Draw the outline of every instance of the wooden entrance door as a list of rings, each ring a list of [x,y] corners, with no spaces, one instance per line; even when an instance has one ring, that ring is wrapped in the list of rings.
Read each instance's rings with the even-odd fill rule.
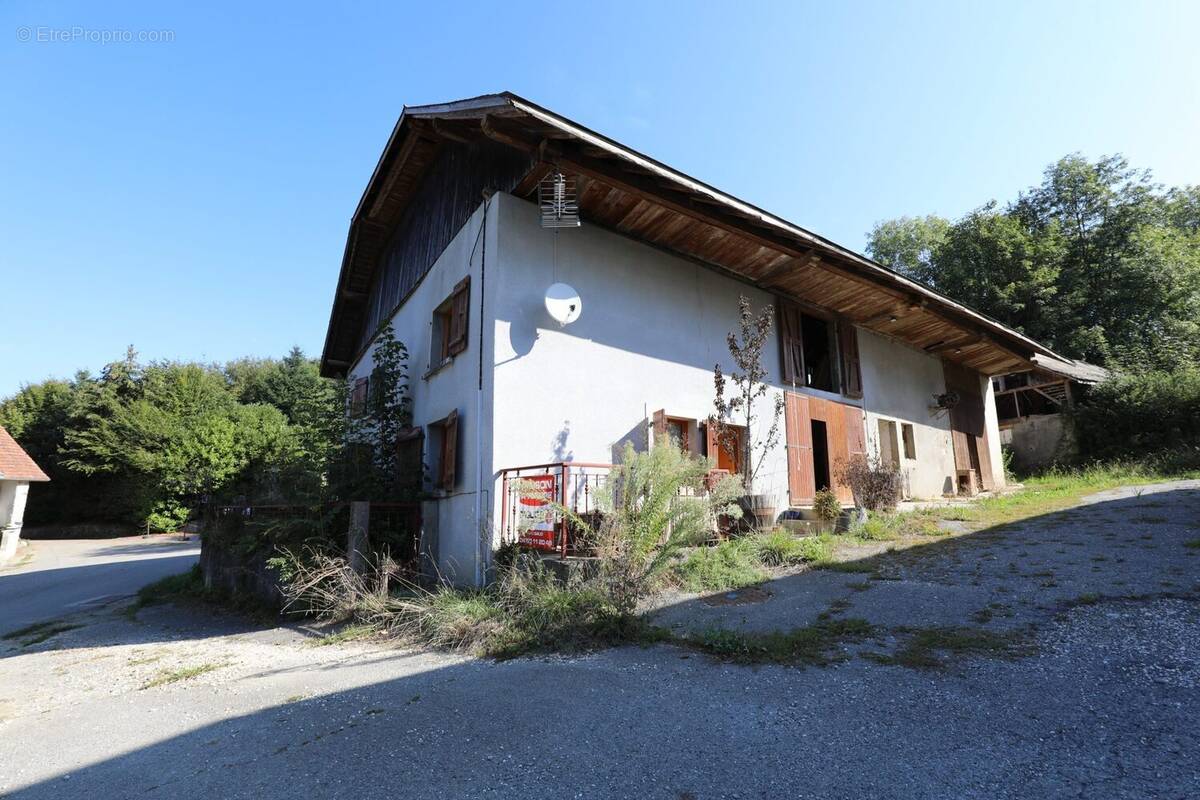
[[[850,487],[840,483],[836,478],[836,466],[854,455],[865,455],[865,437],[863,413],[859,407],[788,391],[785,395],[785,424],[789,487],[789,503],[793,506],[808,505],[813,502],[816,490],[816,475],[820,472],[832,476],[832,487],[842,502],[852,502]],[[813,420],[824,423],[826,462],[823,469],[817,469],[814,459]]]
[[[985,413],[980,373],[949,362],[943,361],[946,389],[958,393],[959,401],[950,411],[950,420],[956,470],[974,469],[982,489],[989,490],[994,488],[990,454],[986,433]]]

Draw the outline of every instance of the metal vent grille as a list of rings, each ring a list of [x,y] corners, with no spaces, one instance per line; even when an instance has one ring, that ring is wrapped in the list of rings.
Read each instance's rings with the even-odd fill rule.
[[[573,178],[568,178],[560,172],[555,172],[544,177],[539,185],[539,203],[541,214],[541,224],[543,228],[567,228],[580,226],[579,212],[577,202],[576,184]]]

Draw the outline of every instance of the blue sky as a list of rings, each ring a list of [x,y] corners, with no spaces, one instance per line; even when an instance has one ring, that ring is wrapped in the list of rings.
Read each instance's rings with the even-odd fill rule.
[[[1199,3],[666,3],[488,3],[484,4],[314,3],[60,3],[7,1],[0,12],[0,398],[25,383],[103,366],[132,342],[145,357],[222,361],[244,355],[283,355],[293,343],[319,355],[350,215],[401,108],[508,89],[856,250],[875,221],[906,214],[959,215],[991,198],[1008,199],[1038,179],[1045,165],[1074,150],[1091,157],[1119,151],[1167,184],[1200,184]],[[171,42],[89,42],[102,31],[171,31]],[[45,41],[81,28],[83,40]]]

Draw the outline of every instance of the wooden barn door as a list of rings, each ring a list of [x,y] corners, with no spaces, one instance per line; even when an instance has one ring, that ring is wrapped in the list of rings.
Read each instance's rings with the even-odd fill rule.
[[[959,396],[959,403],[949,411],[956,470],[974,469],[982,487],[986,491],[994,488],[990,454],[986,433],[985,413],[980,374],[972,370],[944,361],[944,373],[947,390],[956,392]]]
[[[818,474],[829,475],[831,486],[841,502],[851,502],[853,498],[850,487],[839,483],[834,476],[839,463],[857,455],[865,455],[865,434],[863,426],[863,412],[859,407],[795,393],[785,393],[785,421],[789,482],[789,500],[791,506],[810,505],[814,499]],[[824,448],[813,446],[813,421],[821,423],[817,428],[823,428],[826,439]],[[820,465],[815,464],[816,452],[823,452],[826,463]]]

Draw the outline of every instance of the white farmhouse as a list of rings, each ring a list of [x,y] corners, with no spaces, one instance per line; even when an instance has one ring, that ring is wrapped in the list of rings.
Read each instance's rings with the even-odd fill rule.
[[[348,377],[364,399],[376,335],[390,322],[409,350],[415,426],[403,444],[408,464],[420,457],[433,500],[424,504],[423,546],[444,572],[463,584],[485,581],[493,549],[510,535],[520,500],[511,489],[516,477],[531,478],[586,511],[592,489],[626,442],[649,448],[660,430],[724,470],[738,468],[713,441],[713,365],[731,366],[725,335],[737,327],[740,296],[778,311],[769,352],[770,385],[786,399],[785,436],[756,478],[755,490],[781,513],[811,505],[816,490],[827,485],[847,497],[833,474],[838,459],[866,451],[901,467],[911,499],[1002,488],[1004,477],[990,376],[1029,368],[1035,355],[1054,355],[1035,341],[837,244],[717,190],[517,96],[507,93],[438,105],[405,108],[353,216],[322,358],[322,374]],[[582,305],[578,320],[562,326],[547,313],[545,293],[556,282],[575,288]],[[768,426],[775,397],[767,397],[758,417]],[[557,227],[578,211],[580,227]],[[555,187],[568,195],[553,205]]]
[[[0,564],[5,563],[15,555],[23,523],[24,512],[30,482],[50,481],[46,475],[4,428],[0,426]]]

